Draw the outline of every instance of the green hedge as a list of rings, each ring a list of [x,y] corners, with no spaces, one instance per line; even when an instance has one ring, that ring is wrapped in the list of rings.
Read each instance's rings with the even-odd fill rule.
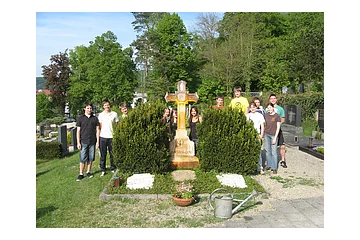
[[[292,104],[301,106],[302,110],[302,121],[309,120],[309,119],[314,120],[315,118],[315,113],[316,113],[318,109],[318,105],[323,104],[324,104],[324,93],[322,92],[307,92],[309,93],[293,94],[276,94],[278,100],[277,104],[283,107],[286,105],[290,105]],[[266,105],[269,101],[269,97],[271,93],[265,93],[260,97],[262,105],[262,106],[266,106]],[[249,97],[249,103],[252,99],[252,97]]]
[[[39,159],[48,159],[61,158],[62,154],[61,144],[59,142],[55,141],[56,142],[51,142],[37,141],[36,144],[36,158]]]
[[[126,118],[122,119],[114,131],[113,142],[113,148],[114,162],[117,168],[124,172],[137,173],[161,173],[169,170],[171,163],[170,159],[168,133],[166,127],[162,125],[161,120],[165,107],[165,105],[159,101],[155,102],[149,102],[139,105],[130,112]]]
[[[202,123],[197,125],[197,134],[199,139],[197,155],[198,155],[200,163],[200,168],[206,171],[214,170],[225,173],[250,174],[254,173],[256,170],[261,146],[257,138],[258,134],[252,122],[246,121],[245,115],[241,112],[227,108],[220,110],[209,108],[203,110],[203,119]]]

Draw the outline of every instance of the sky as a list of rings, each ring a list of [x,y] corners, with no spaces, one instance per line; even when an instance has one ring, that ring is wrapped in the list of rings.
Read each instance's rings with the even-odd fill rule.
[[[90,41],[94,41],[96,36],[100,36],[109,30],[113,32],[117,37],[117,41],[122,45],[123,49],[129,47],[130,43],[136,39],[136,34],[131,23],[135,20],[131,12],[36,12],[36,77],[42,76],[42,70],[41,66],[50,64],[50,59],[51,55],[55,55],[60,52],[64,53],[66,49],[74,49],[74,47],[82,45],[88,46]],[[198,12],[176,12],[183,21],[188,31],[194,28]]]

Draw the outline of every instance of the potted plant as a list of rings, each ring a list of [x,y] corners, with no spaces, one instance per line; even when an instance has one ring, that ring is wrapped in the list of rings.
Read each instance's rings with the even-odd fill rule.
[[[193,186],[189,183],[186,183],[182,182],[176,185],[175,186],[175,192],[173,195],[173,201],[179,206],[187,206],[193,203],[195,195]]]

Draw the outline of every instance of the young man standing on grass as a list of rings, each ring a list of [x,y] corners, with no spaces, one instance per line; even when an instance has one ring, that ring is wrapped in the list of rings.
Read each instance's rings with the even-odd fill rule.
[[[112,146],[113,131],[113,127],[117,125],[119,121],[118,115],[115,111],[111,111],[110,101],[106,98],[103,102],[103,107],[104,111],[100,113],[98,117],[100,125],[100,167],[102,172],[101,176],[104,176],[106,172],[106,161],[107,151],[109,151],[110,161],[110,171],[114,172],[115,170],[115,166],[113,161]]]
[[[77,120],[76,124],[77,128],[77,146],[80,151],[80,173],[76,181],[81,181],[84,177],[83,173],[85,168],[85,164],[87,164],[87,170],[86,174],[88,178],[92,178],[91,170],[92,164],[95,159],[95,151],[99,146],[99,134],[100,134],[98,118],[92,114],[92,105],[89,101],[84,104],[84,114],[80,116]]]

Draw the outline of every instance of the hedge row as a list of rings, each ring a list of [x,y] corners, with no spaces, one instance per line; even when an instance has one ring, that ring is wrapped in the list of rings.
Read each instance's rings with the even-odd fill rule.
[[[324,93],[322,92],[308,92],[310,93],[294,94],[276,94],[278,99],[277,104],[283,107],[286,105],[290,105],[292,104],[301,106],[302,110],[302,121],[308,120],[311,119],[315,119],[315,113],[317,112],[319,104],[324,104]],[[267,94],[263,94],[260,98],[263,107],[264,106],[269,102],[269,97],[271,93],[265,93]],[[251,101],[253,97],[248,97],[249,102]]]
[[[58,141],[52,142],[36,141],[36,158],[39,159],[48,159],[61,158],[62,154],[62,150],[61,145]]]
[[[252,122],[246,121],[246,117],[243,113],[236,110],[235,111],[230,108],[226,108],[222,110],[208,108],[203,111],[203,119],[202,124],[198,124],[197,131],[198,138],[199,138],[197,155],[198,155],[200,162],[200,168],[206,171],[215,170],[221,172],[230,173],[245,174],[245,175],[254,173],[256,171],[260,150],[260,143],[257,138],[258,134]]]
[[[143,173],[147,172],[152,173],[161,173],[169,170],[171,164],[169,150],[169,138],[167,129],[161,122],[161,118],[164,112],[165,105],[159,101],[155,102],[149,102],[139,105],[130,112],[126,118],[122,119],[114,131],[113,140],[113,148],[114,162],[117,168],[124,172],[137,173]]]

